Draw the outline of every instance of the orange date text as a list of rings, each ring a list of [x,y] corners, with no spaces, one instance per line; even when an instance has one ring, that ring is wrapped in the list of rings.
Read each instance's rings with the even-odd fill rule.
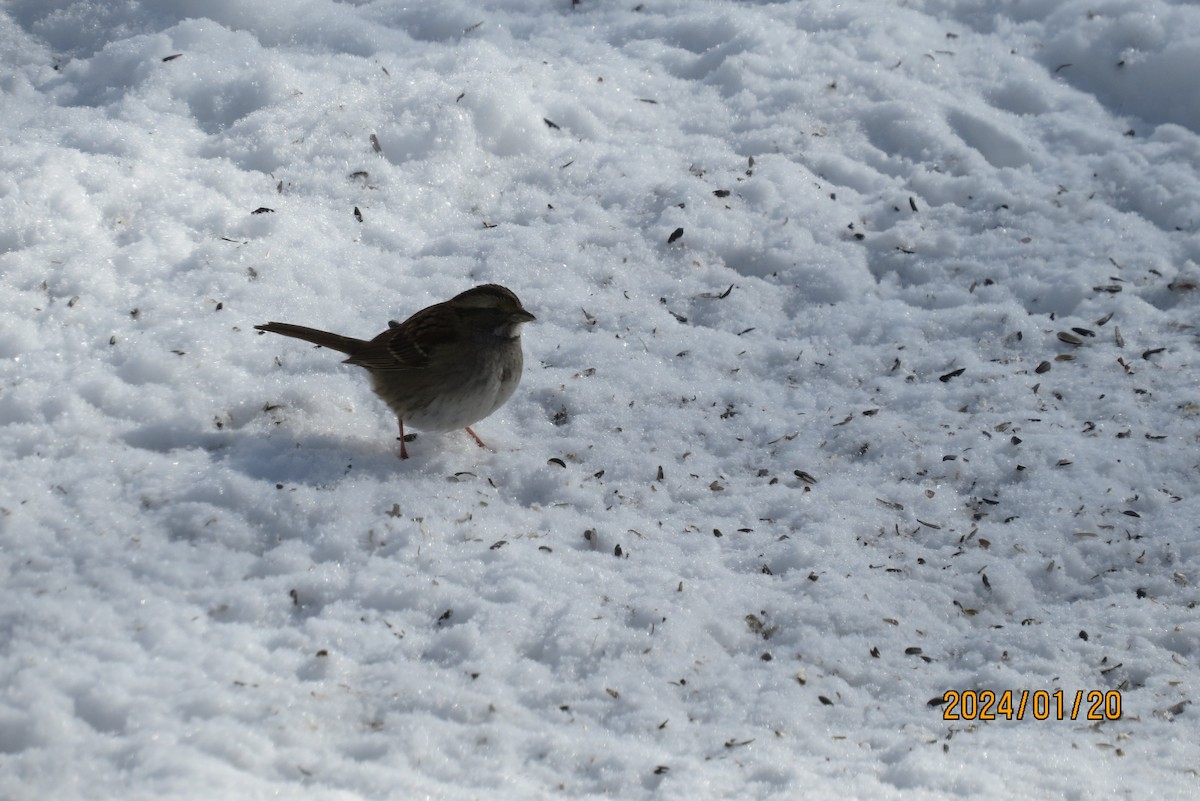
[[[1005,690],[1001,691],[981,690],[948,690],[943,695],[943,721],[984,721],[1003,720],[1112,721],[1122,717],[1122,699],[1119,691],[1079,690],[1072,693],[1057,690]]]

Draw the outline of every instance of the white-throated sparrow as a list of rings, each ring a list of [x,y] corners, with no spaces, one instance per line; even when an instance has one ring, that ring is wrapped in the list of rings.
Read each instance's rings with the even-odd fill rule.
[[[488,284],[471,288],[449,300],[422,309],[403,322],[389,321],[389,329],[368,341],[297,325],[275,322],[254,326],[259,330],[297,338],[347,354],[346,363],[362,366],[369,372],[374,390],[399,418],[401,459],[407,459],[404,428],[405,421],[422,430],[443,431],[464,428],[482,448],[484,444],[469,426],[493,413],[512,395],[521,378],[523,359],[520,337],[520,324],[535,320],[512,291],[500,285]]]

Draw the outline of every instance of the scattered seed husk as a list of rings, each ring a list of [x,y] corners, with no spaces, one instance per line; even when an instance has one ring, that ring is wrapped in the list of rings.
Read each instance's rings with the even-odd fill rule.
[[[948,383],[952,379],[961,375],[965,372],[965,368],[960,368],[939,376],[939,380],[944,383]]]

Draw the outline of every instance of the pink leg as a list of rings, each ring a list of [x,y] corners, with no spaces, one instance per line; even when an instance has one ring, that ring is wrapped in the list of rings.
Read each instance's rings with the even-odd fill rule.
[[[399,419],[399,430],[400,452],[400,456],[401,460],[409,458],[406,450],[404,428],[402,419]]]
[[[483,441],[475,434],[469,426],[464,429],[473,438],[479,447],[483,448],[487,447]]]

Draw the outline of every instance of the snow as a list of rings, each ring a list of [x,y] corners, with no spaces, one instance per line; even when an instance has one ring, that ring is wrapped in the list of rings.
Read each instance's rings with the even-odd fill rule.
[[[202,3],[10,0],[0,14],[0,613],[0,798],[528,799],[533,798],[1196,798],[1200,745],[1196,688],[1200,655],[1200,336],[1200,6],[1166,0],[966,0],[739,2],[276,0]],[[524,327],[526,375],[509,404],[475,427],[489,451],[461,432],[420,435],[400,462],[392,418],[359,371],[327,351],[252,330],[278,319],[368,338],[420,308],[485,281],[510,286],[539,320]],[[946,691],[1063,691],[1065,719],[944,720]],[[1077,692],[1120,693],[1121,718],[1091,722],[1069,711]]]

